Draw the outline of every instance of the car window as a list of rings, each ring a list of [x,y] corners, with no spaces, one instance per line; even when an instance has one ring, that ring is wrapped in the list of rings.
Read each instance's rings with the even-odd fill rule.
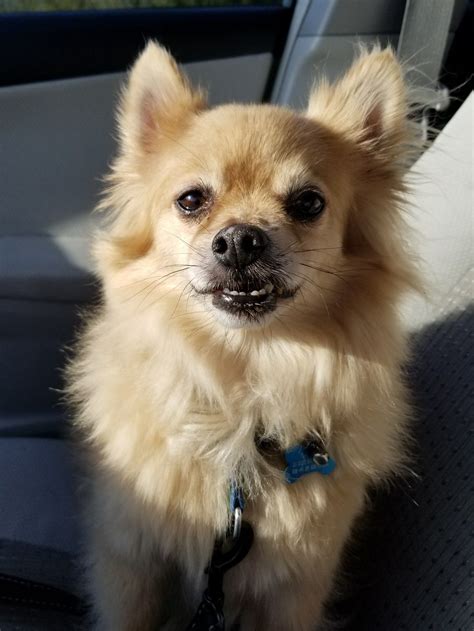
[[[0,0],[0,12],[31,12],[54,11],[100,10],[115,9],[133,9],[177,7],[195,7],[200,6],[204,7],[260,5],[287,5],[286,0],[37,0]]]

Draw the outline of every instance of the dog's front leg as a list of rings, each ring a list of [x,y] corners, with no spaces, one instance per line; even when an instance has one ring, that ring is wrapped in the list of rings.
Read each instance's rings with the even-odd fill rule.
[[[90,595],[94,628],[98,631],[156,631],[158,623],[164,616],[170,569],[159,550],[157,535],[148,525],[150,521],[143,510],[143,506],[129,490],[121,487],[113,477],[95,479],[87,504],[88,512],[86,551],[86,586]]]
[[[162,612],[161,604],[164,594],[164,573],[160,572],[155,563],[138,563],[130,560],[114,551],[103,546],[97,547],[92,553],[93,560],[90,565],[90,584],[93,595],[93,614],[95,629],[99,631],[155,631]]]
[[[322,593],[316,586],[307,584],[292,585],[288,585],[270,593],[263,599],[253,606],[246,607],[241,617],[240,631],[320,631],[322,619],[323,606],[326,593]]]

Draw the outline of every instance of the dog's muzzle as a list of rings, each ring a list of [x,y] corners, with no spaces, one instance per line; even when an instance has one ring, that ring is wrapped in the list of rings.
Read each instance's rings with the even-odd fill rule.
[[[222,229],[213,238],[211,248],[213,261],[210,265],[209,281],[206,287],[201,289],[195,288],[198,293],[212,295],[212,306],[236,318],[255,323],[262,317],[276,308],[279,299],[290,298],[296,293],[297,287],[290,287],[285,280],[288,276],[283,267],[283,257],[278,255],[270,236],[260,227],[250,224],[235,224]]]

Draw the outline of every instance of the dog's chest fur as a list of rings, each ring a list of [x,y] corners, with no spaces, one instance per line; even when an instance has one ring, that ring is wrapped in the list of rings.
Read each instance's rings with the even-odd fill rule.
[[[196,358],[177,349],[172,355],[165,346],[173,341],[161,340],[162,351],[146,352],[118,335],[114,345],[108,340],[102,352],[96,347],[96,358],[105,366],[98,382],[96,377],[89,403],[96,411],[91,429],[105,461],[107,485],[97,490],[102,515],[106,495],[112,524],[117,522],[117,504],[131,507],[127,520],[129,536],[121,535],[119,545],[131,546],[136,555],[136,537],[149,542],[145,550],[156,547],[165,558],[174,558],[190,577],[200,577],[209,557],[215,535],[227,527],[229,480],[238,477],[247,492],[246,517],[254,527],[257,540],[246,565],[253,564],[262,578],[277,567],[282,581],[296,571],[303,551],[302,566],[308,570],[307,558],[321,559],[338,551],[333,541],[344,541],[353,514],[361,509],[366,483],[394,463],[395,434],[388,421],[392,413],[371,380],[370,367],[357,370],[326,348],[268,343],[257,352],[245,354],[241,360],[226,363],[225,356],[213,365],[208,358]],[[336,472],[327,479],[315,473],[290,486],[285,482],[281,465],[257,450],[254,437],[262,435],[276,440],[283,450],[316,430],[326,438],[327,447],[337,463]],[[240,577],[238,590],[245,590],[246,578]]]

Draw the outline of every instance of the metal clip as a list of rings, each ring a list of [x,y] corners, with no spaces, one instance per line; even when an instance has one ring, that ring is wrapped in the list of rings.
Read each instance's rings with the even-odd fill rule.
[[[239,538],[241,532],[242,516],[245,505],[244,495],[242,489],[235,481],[231,481],[230,488],[230,503],[231,523],[227,534],[235,541]]]
[[[328,453],[324,453],[318,452],[313,454],[312,459],[315,464],[319,466],[323,466],[327,465],[329,461],[329,457]]]
[[[232,540],[236,540],[240,537],[242,524],[242,510],[238,505],[234,510],[233,514],[232,535]]]

